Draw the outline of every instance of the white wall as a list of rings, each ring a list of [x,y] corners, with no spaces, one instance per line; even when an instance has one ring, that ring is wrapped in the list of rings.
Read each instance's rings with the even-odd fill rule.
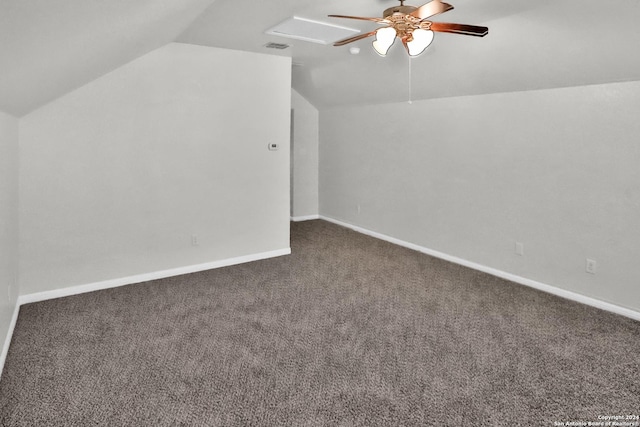
[[[441,99],[363,107],[347,107],[320,111],[320,214],[486,266],[631,309],[640,311],[640,270],[637,263],[640,252],[640,81],[583,87]],[[597,275],[585,273],[586,257],[597,260]],[[515,240],[525,243],[523,257],[514,254]]]
[[[303,97],[292,89],[293,126],[292,145],[292,213],[293,218],[318,215],[318,162],[319,128],[319,114],[317,109]]]
[[[20,122],[20,262],[21,295],[289,248],[289,180],[290,58],[174,43],[152,52],[25,116]],[[268,151],[268,142],[281,143],[280,151]],[[197,246],[192,246],[192,235],[197,236]]]
[[[5,343],[16,304],[18,293],[18,188],[18,120],[10,115],[0,112],[0,375],[3,366],[5,353],[8,349]]]

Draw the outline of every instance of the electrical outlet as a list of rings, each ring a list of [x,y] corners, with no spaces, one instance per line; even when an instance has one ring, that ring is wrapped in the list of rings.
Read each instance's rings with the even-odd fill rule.
[[[524,244],[521,242],[515,242],[515,253],[520,256],[523,256],[524,254]]]
[[[592,274],[596,274],[596,272],[597,264],[595,260],[591,259],[586,259],[586,272]]]
[[[198,236],[194,234],[195,235],[191,235],[191,242],[192,246],[197,246],[199,245]]]

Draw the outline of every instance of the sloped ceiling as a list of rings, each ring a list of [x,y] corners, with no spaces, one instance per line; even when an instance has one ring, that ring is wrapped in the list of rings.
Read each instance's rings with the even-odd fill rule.
[[[364,31],[375,29],[376,23],[328,18],[328,14],[380,16],[384,9],[397,4],[395,0],[268,0],[0,0],[0,110],[20,116],[146,53],[171,41],[289,56],[293,58],[293,87],[320,109],[333,106],[390,102],[407,100],[561,87],[633,80],[640,80],[640,2],[636,0],[610,0],[606,2],[578,0],[448,0],[456,9],[436,17],[436,21],[465,23],[489,26],[488,37],[478,38],[439,33],[423,56],[409,60],[401,45],[395,44],[386,59],[377,56],[371,48],[370,39],[353,43],[362,49],[359,55],[349,55],[349,46],[336,47],[266,35],[264,31],[293,15],[338,24]],[[263,47],[268,41],[291,44],[289,49],[277,51]],[[412,2],[419,7],[424,1]]]
[[[448,0],[456,9],[433,18],[434,21],[462,23],[489,26],[489,35],[482,38],[438,33],[433,43],[423,55],[410,61],[399,42],[394,45],[386,58],[381,58],[372,51],[370,38],[342,47],[327,46],[264,35],[265,30],[292,15],[344,25],[369,32],[377,27],[373,22],[328,18],[327,14],[367,16],[381,16],[384,9],[399,3],[393,0],[283,0],[272,2],[218,0],[178,39],[183,42],[265,52],[263,46],[267,40],[290,43],[292,48],[282,53],[293,56],[293,87],[319,108],[348,104],[365,104],[431,98],[573,86],[640,79],[640,2],[636,0],[587,1],[583,0]],[[349,46],[361,47],[360,55],[349,55]],[[427,1],[407,1],[417,7]]]
[[[15,116],[20,116],[138,57],[172,41],[191,24],[194,19],[214,0],[0,0],[0,109]]]

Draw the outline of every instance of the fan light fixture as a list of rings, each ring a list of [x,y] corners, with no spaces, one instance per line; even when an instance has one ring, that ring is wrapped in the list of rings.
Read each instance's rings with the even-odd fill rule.
[[[407,51],[410,56],[413,57],[417,56],[424,52],[431,43],[433,41],[434,35],[433,31],[420,29],[416,29],[411,34],[406,42]],[[372,44],[375,51],[382,57],[386,56],[389,50],[394,43],[397,36],[397,33],[395,29],[391,27],[384,27],[376,31],[376,39]]]
[[[407,42],[408,54],[413,57],[417,56],[424,52],[434,39],[434,35],[433,31],[420,29],[417,29],[412,32],[413,40]]]
[[[390,48],[394,43],[396,38],[396,30],[391,27],[387,27],[376,30],[376,40],[372,43],[375,50],[379,55],[384,57],[387,53]]]
[[[419,7],[404,5],[404,0],[400,0],[400,6],[392,7],[385,10],[382,18],[338,15],[328,15],[332,17],[372,21],[385,26],[377,30],[351,37],[335,42],[333,46],[342,46],[375,35],[373,46],[376,52],[384,57],[394,43],[396,38],[400,39],[411,57],[415,57],[423,53],[433,40],[435,32],[440,32],[483,37],[488,34],[488,28],[474,25],[435,22],[428,20],[433,16],[449,11],[454,7],[439,0],[433,0]]]

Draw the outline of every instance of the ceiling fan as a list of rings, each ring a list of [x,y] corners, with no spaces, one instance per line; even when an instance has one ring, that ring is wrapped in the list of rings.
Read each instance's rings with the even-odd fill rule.
[[[434,37],[434,32],[441,32],[483,37],[488,34],[488,27],[462,24],[434,22],[428,19],[434,16],[452,10],[453,6],[440,0],[433,0],[419,7],[404,5],[404,0],[400,0],[400,5],[384,10],[382,18],[338,15],[327,15],[332,17],[372,21],[385,26],[373,31],[355,36],[335,42],[333,46],[340,46],[360,40],[375,35],[376,39],[372,44],[378,55],[385,56],[397,37],[401,40],[409,55],[413,57],[420,55],[431,43]]]

